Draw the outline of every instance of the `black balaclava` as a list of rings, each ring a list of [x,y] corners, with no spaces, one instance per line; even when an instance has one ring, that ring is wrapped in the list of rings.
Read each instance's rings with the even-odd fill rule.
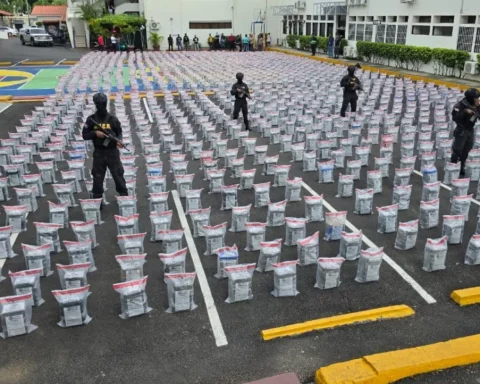
[[[351,65],[350,66],[349,65],[347,69],[348,75],[349,75],[353,77],[355,73],[356,68],[354,67],[356,66]]]
[[[243,81],[244,76],[243,73],[240,72],[236,74],[236,78],[239,84],[241,84]]]
[[[465,98],[469,104],[473,106],[475,103],[475,99],[479,98],[480,94],[480,93],[477,89],[473,88],[471,88],[467,90],[464,92]]]
[[[102,119],[106,117],[108,112],[107,109],[107,104],[108,100],[106,95],[102,93],[98,93],[93,97],[93,101],[96,107],[97,115]]]

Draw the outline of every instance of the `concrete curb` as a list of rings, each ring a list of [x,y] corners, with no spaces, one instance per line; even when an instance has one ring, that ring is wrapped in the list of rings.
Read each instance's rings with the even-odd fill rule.
[[[12,62],[0,62],[0,66],[11,66],[12,64]]]
[[[271,329],[263,330],[261,333],[263,340],[266,341],[278,338],[298,335],[318,330],[334,328],[342,326],[360,323],[374,322],[374,321],[390,319],[401,318],[414,315],[415,313],[411,308],[405,305],[392,306],[351,313],[299,323]]]
[[[66,60],[62,62],[61,61],[61,65],[75,65],[79,63],[79,61],[73,60]]]
[[[467,85],[463,85],[452,82],[435,79],[431,78],[427,76],[417,75],[405,74],[400,71],[392,69],[383,69],[362,64],[362,68],[369,71],[374,72],[379,72],[388,75],[392,75],[398,77],[402,77],[411,79],[413,81],[422,81],[435,84],[439,86],[445,86],[449,88],[457,88],[463,90],[469,89],[471,87]],[[338,65],[346,65],[346,62],[343,60],[326,58],[315,56],[311,56],[303,55],[299,53],[285,50],[280,48],[270,48],[270,51],[278,52],[296,56],[328,63]]]
[[[19,64],[17,64],[21,66],[28,65],[53,65],[57,62],[53,61],[26,61]]]
[[[435,371],[480,362],[480,334],[438,343],[412,348],[366,356],[361,358],[320,368],[316,373],[315,384],[382,384],[391,383],[404,378]]]
[[[456,303],[462,306],[470,305],[480,303],[480,287],[475,287],[471,288],[457,290],[452,292],[451,297]]]
[[[13,97],[10,95],[6,95],[8,96],[0,96],[0,102],[9,102],[11,101]]]

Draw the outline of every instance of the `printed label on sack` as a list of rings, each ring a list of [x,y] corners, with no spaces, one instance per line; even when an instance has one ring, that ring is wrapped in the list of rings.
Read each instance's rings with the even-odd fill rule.
[[[22,314],[16,314],[14,315],[6,316],[5,321],[8,336],[11,337],[24,334],[28,331],[26,331],[24,315]]]
[[[175,304],[175,311],[182,311],[189,310],[191,307],[191,299],[190,301],[191,294],[191,290],[189,289],[185,289],[181,290],[175,290],[175,296],[174,294]]]
[[[325,276],[324,288],[327,289],[333,288],[337,287],[338,283],[338,272],[334,271],[326,271]]]
[[[64,225],[64,216],[66,216],[62,213],[52,213],[51,216],[51,222],[55,224]]]
[[[248,300],[249,298],[250,286],[250,282],[248,281],[246,282],[235,282],[235,290],[234,301],[241,301]]]
[[[70,306],[66,307],[63,309],[65,326],[67,327],[80,325],[83,323],[82,318],[81,307],[80,305],[76,305],[74,306]]]
[[[143,298],[143,294],[140,294],[126,299],[126,311],[128,315],[128,317],[132,317],[143,314],[145,312]]]

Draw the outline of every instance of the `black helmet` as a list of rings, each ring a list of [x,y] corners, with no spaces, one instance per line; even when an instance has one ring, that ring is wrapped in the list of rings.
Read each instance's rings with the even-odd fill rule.
[[[480,96],[480,92],[475,88],[471,88],[467,90],[466,90],[464,94],[467,101],[472,104],[474,103],[474,99],[478,99]]]
[[[96,106],[101,105],[107,105],[108,100],[106,95],[102,93],[98,93],[93,96],[93,102]]]
[[[348,65],[347,71],[350,76],[353,76],[355,72],[356,68],[355,66],[351,65],[349,67]]]
[[[243,73],[240,72],[236,74],[236,78],[239,82],[243,81],[244,76]]]

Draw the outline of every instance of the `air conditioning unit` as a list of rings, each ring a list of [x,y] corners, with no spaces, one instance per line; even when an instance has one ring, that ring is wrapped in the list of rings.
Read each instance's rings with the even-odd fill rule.
[[[344,56],[350,58],[356,58],[357,56],[357,51],[355,47],[351,46],[346,46],[344,49]]]
[[[478,74],[477,66],[477,62],[473,61],[466,61],[464,67],[464,72],[465,74],[474,75]]]
[[[400,0],[401,3],[414,3],[415,0]]]
[[[160,29],[160,24],[157,22],[152,20],[150,23],[150,29],[154,31],[156,31]]]
[[[367,0],[357,0],[357,4],[360,5],[365,5],[367,4]]]
[[[295,4],[295,8],[299,10],[305,10],[306,8],[306,1],[297,1]]]

